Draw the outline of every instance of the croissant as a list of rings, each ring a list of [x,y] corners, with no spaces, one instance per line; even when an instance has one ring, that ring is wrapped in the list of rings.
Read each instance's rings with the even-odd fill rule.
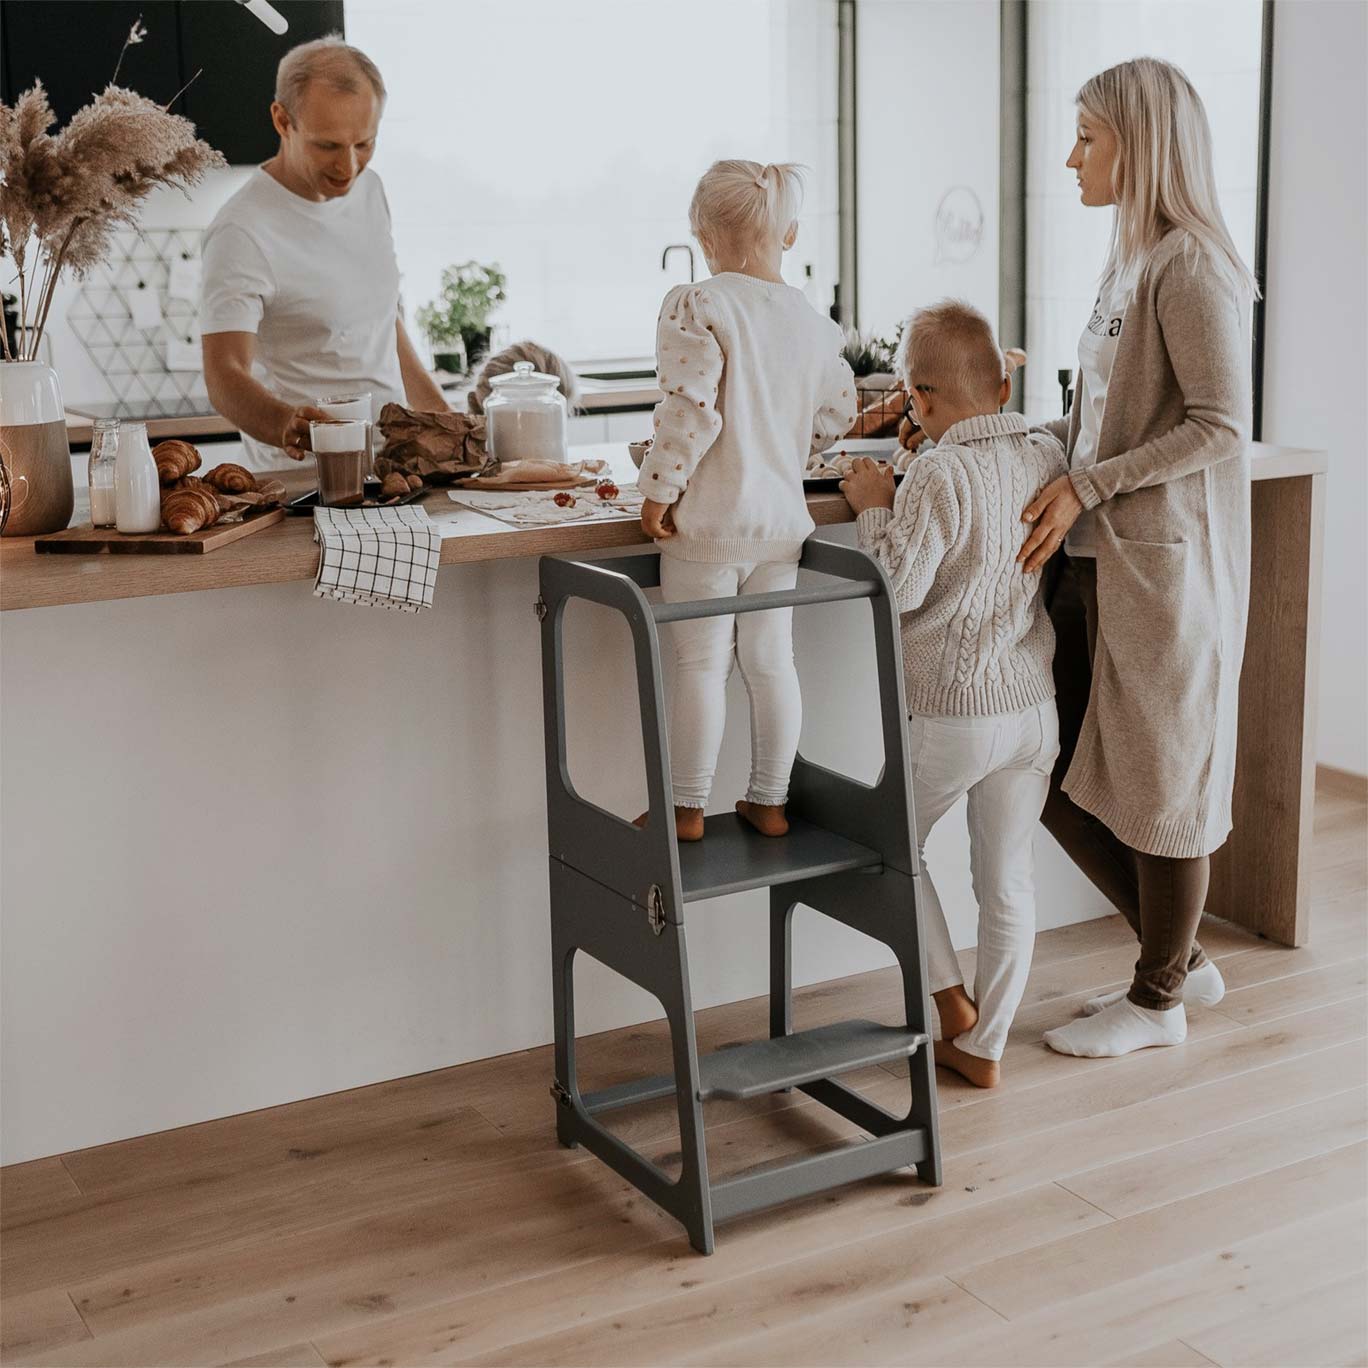
[[[182,440],[173,439],[160,442],[152,450],[153,459],[157,465],[160,483],[164,486],[173,485],[180,479],[201,466],[200,453],[193,445]]]
[[[208,472],[204,478],[208,484],[225,493],[235,494],[253,491],[256,487],[256,481],[251,472],[239,465],[231,463],[225,463],[217,466]]]
[[[386,499],[406,496],[410,492],[408,482],[403,473],[398,471],[392,471],[384,477],[381,487],[381,495]]]
[[[162,516],[164,524],[170,531],[180,534],[189,534],[211,525],[217,521],[221,511],[219,503],[212,490],[205,488],[172,489],[162,498]]]

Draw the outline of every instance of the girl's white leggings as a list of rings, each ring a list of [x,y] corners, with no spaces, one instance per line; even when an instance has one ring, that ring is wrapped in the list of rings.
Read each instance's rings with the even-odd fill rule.
[[[750,701],[752,759],[748,801],[765,805],[784,804],[801,731],[801,696],[793,653],[791,608],[767,611],[693,619],[670,624],[677,664],[670,717],[669,748],[675,806],[702,808],[708,803],[724,729],[726,687],[734,662],[739,663]],[[663,599],[670,602],[782,591],[796,587],[797,565],[790,563],[714,564],[688,561],[662,554],[660,574]]]

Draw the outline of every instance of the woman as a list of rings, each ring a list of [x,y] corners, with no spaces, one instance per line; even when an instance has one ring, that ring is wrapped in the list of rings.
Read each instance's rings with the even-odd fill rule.
[[[1183,72],[1163,61],[1139,58],[1099,73],[1079,92],[1077,141],[1067,164],[1077,175],[1084,206],[1115,206],[1113,233],[1096,304],[1080,341],[1078,390],[1069,417],[1048,425],[1065,444],[1071,473],[1047,486],[1023,514],[1034,526],[1019,558],[1030,572],[1060,551],[1046,595],[1057,636],[1055,664],[1062,748],[1043,820],[1077,865],[1126,917],[1141,942],[1130,990],[1093,1000],[1082,1018],[1045,1034],[1052,1049],[1073,1055],[1114,1056],[1186,1039],[1185,1002],[1215,1003],[1225,993],[1221,975],[1194,940],[1209,881],[1209,857],[1230,832],[1239,676],[1245,639],[1249,557],[1250,303],[1256,288],[1227,231],[1214,190],[1210,132],[1202,102]]]

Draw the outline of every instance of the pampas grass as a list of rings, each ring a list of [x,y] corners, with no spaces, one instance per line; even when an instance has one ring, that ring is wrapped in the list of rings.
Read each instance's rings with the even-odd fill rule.
[[[106,258],[112,234],[120,227],[136,225],[138,208],[154,187],[165,185],[188,189],[210,169],[227,166],[221,154],[196,137],[194,124],[135,92],[112,84],[79,111],[59,133],[50,132],[56,119],[40,81],[9,107],[0,102],[0,256],[10,255],[17,269],[20,321],[20,355],[6,359],[35,360],[60,275],[68,269],[81,278]],[[128,41],[141,41],[144,33],[136,23]]]

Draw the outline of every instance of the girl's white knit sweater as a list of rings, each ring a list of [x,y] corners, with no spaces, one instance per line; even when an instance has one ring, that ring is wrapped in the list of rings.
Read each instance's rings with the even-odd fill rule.
[[[847,433],[855,417],[856,395],[852,372],[841,355],[843,336],[837,324],[820,316],[795,287],[730,272],[669,292],[662,307],[657,332],[657,369],[664,397],[655,412],[655,443],[641,467],[639,486],[646,498],[673,506],[674,536],[657,543],[665,554],[708,563],[796,562],[814,525],[807,509],[802,480],[808,457]]]
[[[1044,486],[1068,471],[1062,444],[1047,432],[1030,432],[1020,414],[978,415],[950,427],[933,450],[915,460],[897,492],[894,509],[867,509],[857,519],[859,543],[888,570],[901,611],[904,674],[907,710],[922,715],[978,716],[1020,711],[1053,697],[1053,630],[1039,598],[1040,573],[1024,574],[1015,559],[1030,530],[1021,513]]]

